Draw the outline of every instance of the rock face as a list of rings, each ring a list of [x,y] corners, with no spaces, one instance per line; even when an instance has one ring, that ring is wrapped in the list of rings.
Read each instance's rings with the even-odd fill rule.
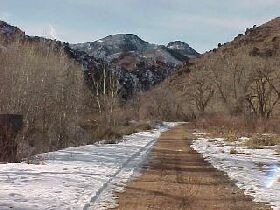
[[[44,47],[52,47],[53,50],[62,49],[72,58],[78,62],[83,66],[86,80],[99,75],[103,72],[104,67],[106,67],[106,71],[115,76],[118,81],[118,92],[123,98],[127,98],[136,91],[144,91],[159,83],[169,76],[176,67],[185,63],[191,58],[197,57],[199,54],[186,43],[177,41],[169,43],[167,46],[151,44],[143,40],[136,35],[130,34],[125,34],[111,35],[97,41],[77,44],[71,44],[35,36],[28,36],[21,30],[2,21],[0,21],[0,40],[7,42],[15,40],[19,40],[22,42],[28,42],[37,43]],[[5,46],[1,46],[0,42],[1,52],[5,52]]]

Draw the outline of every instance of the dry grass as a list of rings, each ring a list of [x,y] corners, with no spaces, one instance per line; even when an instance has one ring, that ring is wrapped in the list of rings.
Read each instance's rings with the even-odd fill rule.
[[[113,127],[110,129],[106,130],[102,138],[105,139],[109,139],[104,142],[107,144],[113,144],[118,142],[123,136],[128,135],[135,133],[152,129],[152,125],[153,126],[150,122],[137,122],[139,123],[134,123],[130,124],[117,126]]]
[[[215,114],[211,115],[205,115],[198,118],[191,125],[195,128],[197,128],[205,130],[206,132],[211,134],[217,137],[217,136],[222,137],[229,141],[235,141],[239,138],[243,136],[247,136],[251,134],[251,133],[250,129],[246,128],[246,126],[242,118],[235,116],[231,116],[220,114]]]
[[[279,145],[280,147],[280,136],[278,135],[264,135],[258,134],[260,135],[255,135],[248,140],[245,144],[247,147],[251,148],[255,148],[259,149],[263,148],[267,146],[274,146]]]
[[[279,125],[279,120],[276,118],[266,121],[262,121],[256,120],[256,122],[252,124],[247,124],[242,117],[232,117],[224,115],[210,115],[199,118],[195,123],[189,125],[195,128],[201,129],[208,133],[212,137],[219,137],[223,138],[227,141],[231,142],[238,141],[242,137],[248,137],[250,138],[245,145],[250,148],[256,148],[260,149],[269,146],[273,146],[280,145]],[[264,135],[263,133],[269,133]]]
[[[246,122],[243,116],[233,116],[222,114],[214,114],[210,115],[205,115],[198,118],[194,122],[189,125],[194,128],[198,128],[204,130],[209,133],[215,136],[219,136],[224,138],[229,141],[235,141],[241,137],[249,137],[256,136],[257,133],[269,133],[274,134],[271,136],[277,136],[280,132],[280,119],[277,117],[267,120],[260,120],[256,119],[255,121],[250,122]]]
[[[241,117],[231,117],[222,115],[218,116],[219,115],[213,115],[215,116],[210,116],[199,119],[192,125],[196,128],[202,129],[206,131],[210,136],[217,137],[221,137],[228,141],[232,142],[237,141],[241,137],[249,137],[250,139],[246,142],[246,146],[250,148],[263,148],[266,146],[271,146],[280,145],[280,139],[279,130],[275,129],[275,128],[279,127],[278,120],[274,119],[264,122],[256,121],[252,127],[251,124],[247,125]],[[266,133],[269,132],[270,134],[265,135],[261,133]]]
[[[97,141],[107,139],[106,143],[114,143],[116,142],[125,135],[128,135],[133,133],[151,129],[154,125],[154,123],[149,121],[130,121],[128,120],[126,115],[118,115],[118,118],[114,118],[115,123],[111,123],[107,121],[102,118],[102,114],[101,116],[91,116],[81,123],[81,125],[92,137],[92,141],[87,143],[93,143]]]

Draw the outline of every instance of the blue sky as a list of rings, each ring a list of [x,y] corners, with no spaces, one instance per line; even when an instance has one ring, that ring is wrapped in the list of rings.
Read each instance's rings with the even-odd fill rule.
[[[0,19],[4,20],[23,29],[28,35],[38,35],[51,37],[55,37],[60,40],[72,43],[92,41],[102,38],[110,34],[125,33],[133,33],[138,35],[145,40],[151,42],[159,44],[166,44],[171,41],[178,40],[184,41],[188,43],[194,48],[201,52],[214,48],[220,42],[226,42],[231,40],[239,33],[244,32],[246,27],[251,27],[255,24],[259,25],[275,17],[280,16],[280,0],[173,0],[0,0]]]

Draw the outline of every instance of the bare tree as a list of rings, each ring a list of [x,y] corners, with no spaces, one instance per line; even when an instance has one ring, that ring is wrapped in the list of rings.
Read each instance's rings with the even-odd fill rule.
[[[278,69],[273,67],[278,65],[271,60],[262,60],[262,62],[255,66],[255,70],[252,74],[249,85],[248,86],[248,90],[246,95],[246,99],[250,108],[252,113],[257,116],[261,117],[262,119],[266,119],[270,118],[275,108],[279,104],[280,98],[280,89],[279,84],[280,80],[278,70]]]
[[[200,69],[196,69],[196,71],[195,72],[191,72],[189,75],[187,86],[187,96],[193,101],[194,101],[195,106],[199,113],[202,114],[206,111],[205,110],[209,104],[210,101],[213,97],[215,92],[213,83],[209,78],[210,75],[208,71],[204,68]]]

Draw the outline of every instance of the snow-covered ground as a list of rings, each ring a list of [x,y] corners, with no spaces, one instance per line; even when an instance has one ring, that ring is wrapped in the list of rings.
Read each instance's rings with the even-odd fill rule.
[[[136,133],[125,137],[120,143],[107,145],[103,144],[98,144],[74,148],[69,148],[59,151],[40,155],[39,157],[41,164],[36,165],[24,163],[12,164],[0,164],[0,210],[11,209],[31,210],[36,209],[94,209],[99,210],[114,206],[115,202],[113,196],[113,192],[124,190],[125,183],[129,181],[137,172],[155,141],[159,137],[161,133],[178,124],[175,123],[165,123],[152,131]]]
[[[255,201],[269,203],[275,209],[280,210],[280,157],[272,148],[258,149],[249,149],[243,146],[243,143],[249,139],[247,138],[242,138],[235,142],[227,142],[220,138],[216,138],[212,139],[207,137],[207,134],[199,133],[195,133],[198,139],[194,141],[192,147],[198,152],[202,154],[204,158],[212,164],[216,168],[227,173],[230,178],[235,181],[238,187],[245,190],[245,194],[253,196]],[[234,152],[230,152],[233,148],[238,154],[229,154]]]

